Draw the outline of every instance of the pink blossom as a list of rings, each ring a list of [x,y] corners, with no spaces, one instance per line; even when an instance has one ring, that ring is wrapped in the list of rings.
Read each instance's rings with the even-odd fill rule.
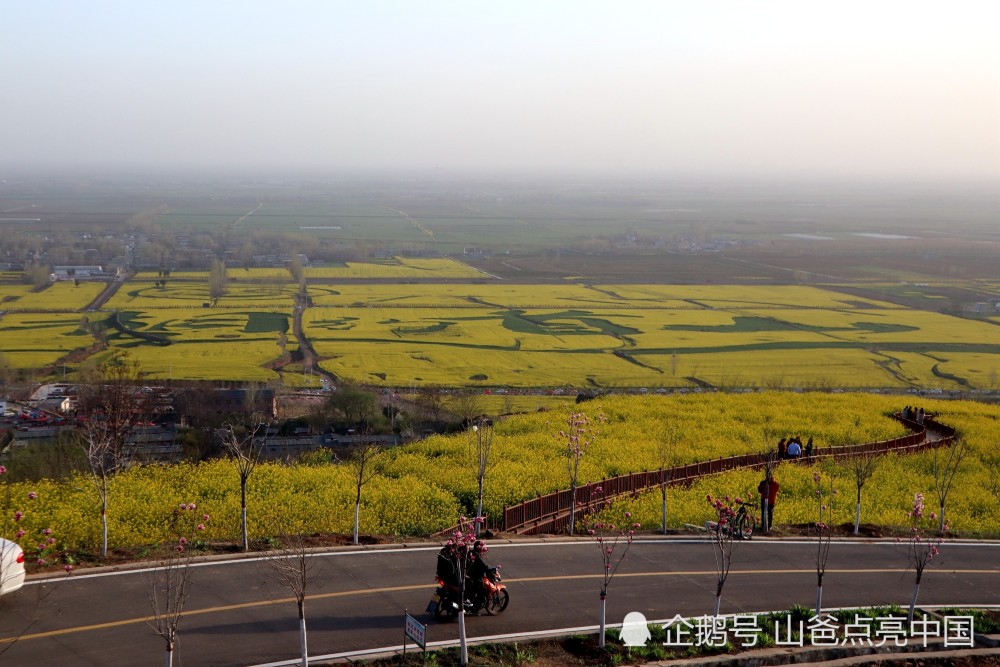
[[[206,528],[204,524],[198,524],[197,529],[199,531],[204,531]]]
[[[19,539],[25,535],[25,531],[23,529],[19,529],[16,533],[16,538]]]
[[[30,491],[27,495],[27,496],[29,500],[33,500],[37,498],[38,496],[37,492],[33,491]]]
[[[182,536],[179,540],[179,544],[182,545],[186,545],[187,543],[187,538]]]
[[[184,551],[185,550],[184,546],[179,544],[175,547],[175,551],[179,553]]]
[[[14,513],[13,517],[15,522],[20,521],[22,517],[23,518],[24,514],[23,512],[18,510]]]
[[[207,522],[209,520],[210,516],[207,514],[203,514],[202,519]]]
[[[69,564],[66,564],[63,569],[69,574],[72,573],[73,569],[73,565]]]
[[[632,517],[632,513],[630,512],[625,512],[624,516],[626,517],[624,518],[630,518]]]
[[[0,475],[5,474],[7,470],[4,466],[0,466]]]
[[[36,560],[36,564],[42,566],[44,566],[46,564],[46,560],[43,558],[39,558]]]
[[[42,533],[45,535],[50,535],[52,531],[50,528],[46,528],[42,530]]]
[[[187,509],[192,511],[196,509],[196,505],[194,503],[190,503],[189,505],[188,503]]]
[[[47,541],[47,545],[51,545],[55,543],[56,542],[55,538],[50,537]]]

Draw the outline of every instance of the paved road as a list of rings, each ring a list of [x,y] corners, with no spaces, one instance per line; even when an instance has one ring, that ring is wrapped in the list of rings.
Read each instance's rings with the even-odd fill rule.
[[[151,613],[146,594],[152,574],[148,571],[90,575],[83,573],[43,583],[34,582],[0,605],[0,662],[4,665],[129,665],[154,663],[162,658],[163,645],[144,620]],[[421,616],[433,589],[432,576],[436,547],[411,547],[374,551],[344,551],[316,556],[317,573],[307,604],[310,654],[315,656],[400,645],[404,608]],[[179,665],[251,665],[293,659],[298,651],[296,611],[289,593],[269,580],[267,566],[255,559],[198,565],[193,572],[194,584],[182,623],[178,655]],[[513,544],[493,544],[490,561],[502,564],[511,595],[511,606],[503,616],[469,618],[470,637],[595,625],[597,621],[600,559],[593,542],[543,540]],[[628,611],[641,611],[650,620],[711,613],[714,590],[714,562],[709,544],[690,540],[642,540],[634,544],[608,593],[608,623],[620,623]],[[724,590],[723,614],[786,608],[794,604],[813,605],[815,596],[814,545],[805,542],[756,540],[738,546],[733,572]],[[825,585],[824,606],[908,604],[913,578],[900,545],[884,541],[834,543]],[[953,544],[947,544],[925,575],[919,598],[923,604],[1000,604],[1000,544]],[[456,624],[431,625],[427,633],[431,642],[456,637]]]

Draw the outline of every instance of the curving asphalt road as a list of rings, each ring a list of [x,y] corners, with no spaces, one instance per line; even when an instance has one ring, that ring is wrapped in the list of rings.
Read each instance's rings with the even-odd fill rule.
[[[147,569],[121,572],[83,572],[56,579],[33,579],[21,592],[0,600],[0,665],[145,665],[162,660],[163,644],[146,622],[151,610],[146,595],[156,571]],[[325,656],[401,645],[404,609],[429,622],[423,611],[432,592],[436,546],[417,545],[327,552],[312,557],[315,568],[306,608],[311,656]],[[241,560],[199,562],[192,567],[193,586],[182,621],[175,665],[251,665],[294,660],[298,650],[296,609],[289,592],[274,583],[266,563],[255,557]],[[490,562],[502,565],[512,604],[502,616],[469,618],[467,626],[470,637],[594,626],[597,622],[601,561],[595,544],[587,540],[549,539],[492,544]],[[635,541],[608,592],[608,623],[620,623],[628,611],[641,611],[650,621],[712,612],[715,579],[711,546],[703,540],[649,538]],[[732,574],[724,590],[722,614],[786,608],[796,603],[811,606],[815,599],[814,544],[804,540],[756,540],[738,545]],[[824,587],[824,607],[908,603],[914,581],[901,545],[881,540],[842,540],[833,544]],[[925,574],[919,602],[929,605],[1000,605],[1000,543],[947,542]],[[429,642],[456,638],[456,624],[430,624]]]

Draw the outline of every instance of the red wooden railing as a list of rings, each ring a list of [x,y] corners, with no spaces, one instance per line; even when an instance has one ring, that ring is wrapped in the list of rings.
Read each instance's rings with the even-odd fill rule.
[[[740,468],[763,468],[768,454],[756,453],[721,458],[664,469],[631,473],[579,486],[576,491],[578,517],[598,508],[610,499],[658,487],[662,484],[689,484],[696,479]],[[887,453],[914,453],[931,448],[951,444],[956,430],[927,417],[922,424],[893,415],[915,433],[909,435],[878,442],[824,448],[794,460],[795,463],[810,463],[823,458],[843,458],[862,452]],[[533,498],[503,509],[500,526],[495,526],[494,530],[524,534],[554,533],[563,532],[568,528],[572,490],[566,489]],[[442,532],[453,532],[454,528]]]

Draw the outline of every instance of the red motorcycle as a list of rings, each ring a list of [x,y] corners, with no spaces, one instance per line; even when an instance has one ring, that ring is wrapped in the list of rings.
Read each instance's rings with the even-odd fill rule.
[[[485,610],[488,615],[498,615],[506,609],[509,603],[509,592],[504,584],[498,566],[488,569],[483,578],[483,587],[481,595],[469,596],[470,591],[466,587],[466,598],[463,603],[467,613],[474,615],[478,614],[480,610]],[[459,601],[459,587],[447,584],[442,579],[437,578],[438,586],[427,608],[426,612],[432,614],[439,620],[446,621],[456,618],[460,608]]]

